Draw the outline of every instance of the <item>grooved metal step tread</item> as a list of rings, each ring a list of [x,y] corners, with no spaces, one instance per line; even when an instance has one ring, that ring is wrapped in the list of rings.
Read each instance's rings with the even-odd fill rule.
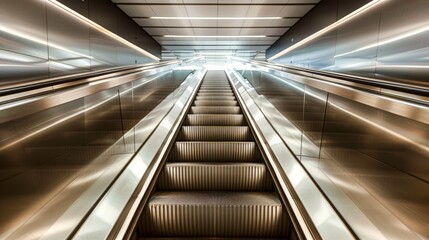
[[[246,125],[246,121],[243,115],[241,114],[188,114],[184,122],[184,125],[199,126],[244,126]]]
[[[176,162],[256,162],[260,160],[260,154],[255,142],[176,142],[170,151],[169,160]]]
[[[237,99],[233,96],[213,96],[209,97],[203,96],[198,96],[197,95],[196,100],[208,100],[213,101],[224,100],[228,101],[231,100],[235,100]]]
[[[197,93],[197,96],[234,96],[234,93],[230,92],[232,93],[208,93],[201,92]]]
[[[225,101],[225,100],[212,101],[206,100],[197,100],[192,104],[195,106],[220,106],[218,107],[227,106],[238,106],[238,102],[234,100]]]
[[[252,141],[252,135],[249,127],[245,126],[183,126],[181,129],[177,138],[178,141]]]
[[[157,189],[163,191],[273,191],[273,186],[270,174],[268,172],[265,164],[261,163],[167,163],[158,180]]]
[[[278,237],[288,236],[288,221],[285,212],[279,199],[275,193],[249,192],[188,192],[180,191],[178,192],[157,192],[153,194],[145,208],[143,214],[141,229],[145,236],[176,237]]]
[[[192,106],[189,113],[192,114],[241,114],[242,112],[239,106],[224,106],[220,107],[216,106]]]

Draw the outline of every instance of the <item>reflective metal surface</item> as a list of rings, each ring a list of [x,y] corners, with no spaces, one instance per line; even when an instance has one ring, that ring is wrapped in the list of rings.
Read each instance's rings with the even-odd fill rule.
[[[412,85],[427,87],[428,63],[428,40],[429,33],[427,13],[429,9],[428,1],[416,0],[405,1],[397,0],[387,0],[380,3],[351,20],[330,31],[276,60],[276,62],[320,70],[324,70],[376,78],[398,83],[406,83]],[[350,9],[356,9],[370,1],[330,1],[326,0],[317,6],[289,31],[267,51],[267,57],[271,56],[343,17],[345,12],[350,12]]]
[[[0,126],[0,196],[0,239],[65,239],[74,229],[103,194],[118,174],[128,163],[132,156],[146,139],[154,126],[158,125],[161,115],[170,109],[158,105],[168,96],[174,97],[173,92],[189,74],[190,70],[153,72],[152,75],[140,75],[132,80],[104,86],[95,92],[78,96],[74,93],[63,92],[62,96],[67,102],[56,102],[36,112],[29,112],[23,117],[15,116],[9,121],[3,121]],[[24,105],[16,107],[23,109]],[[116,79],[109,79],[114,83]]]
[[[285,135],[282,130],[295,130],[290,126],[290,121],[283,117],[263,95],[259,95],[249,81],[245,81],[241,76],[229,68],[226,72],[234,85],[244,110],[249,113],[249,119],[262,143],[262,146],[268,157],[272,168],[286,197],[289,202],[292,213],[296,219],[294,226],[302,232],[302,238],[311,239],[315,238],[332,239],[355,239],[354,235],[340,217],[301,165],[295,155],[288,147],[291,139],[284,139]]]
[[[274,75],[254,70],[242,72],[257,92],[258,99],[267,99],[272,107],[266,113],[285,118],[283,122],[272,121],[272,124],[281,124],[277,131],[302,164],[357,235],[363,239],[425,239],[429,236],[427,219],[429,215],[429,190],[428,179],[429,166],[428,162],[429,150],[429,107],[420,104],[418,112],[404,101],[400,106],[400,100],[373,95],[374,99],[370,101],[370,95],[359,97],[359,92],[347,94],[334,88],[325,88],[315,85],[318,89],[295,81],[294,77],[282,79]],[[390,101],[379,105],[384,100]]]
[[[98,30],[90,26],[85,22],[47,0],[18,0],[14,1],[6,0],[0,2],[0,87],[21,82],[65,75],[75,73],[86,72],[97,69],[143,63],[153,61],[145,55]],[[130,19],[111,2],[105,1],[89,0],[91,1],[63,1],[84,16],[92,18],[101,25],[108,25],[105,21],[124,24],[132,34],[131,38],[121,31],[118,31],[119,25],[110,31],[121,34],[142,48],[161,53],[159,48],[148,44],[152,39]],[[137,35],[141,40],[135,42]],[[95,18],[96,14],[102,18]],[[121,16],[128,19],[124,21]],[[109,29],[110,25],[105,27]]]
[[[139,132],[144,132],[145,140],[137,151],[136,149],[136,154],[128,165],[113,184],[102,200],[98,203],[77,231],[72,237],[74,239],[104,239],[108,238],[110,234],[119,239],[123,238],[135,212],[144,194],[145,194],[167,148],[179,124],[191,102],[197,87],[205,73],[205,69],[200,69],[194,75],[187,78],[174,93],[169,95],[160,106],[165,110],[161,113],[152,116],[158,118],[155,125],[137,125],[135,130]],[[119,228],[119,232],[111,232],[115,225]],[[119,217],[124,217],[121,221],[117,223]],[[136,189],[141,184],[142,189]],[[126,207],[127,211],[123,212]]]

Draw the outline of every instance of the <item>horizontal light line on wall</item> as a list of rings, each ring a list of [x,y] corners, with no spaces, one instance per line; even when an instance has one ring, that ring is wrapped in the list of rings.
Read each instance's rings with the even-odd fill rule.
[[[284,55],[313,40],[331,30],[332,30],[356,17],[382,2],[382,0],[374,0],[366,4],[360,8],[349,14],[332,24],[322,29],[306,38],[287,48],[276,54],[267,60],[271,61],[276,59]]]
[[[160,35],[160,37],[173,38],[262,38],[269,37],[266,35],[238,35],[234,36],[222,35]]]
[[[82,21],[86,24],[116,40],[133,49],[139,52],[152,59],[159,61],[160,59],[143,49],[132,43],[121,37],[110,31],[98,24],[78,13],[61,3],[56,0],[49,0],[48,2],[52,4],[67,13]]]

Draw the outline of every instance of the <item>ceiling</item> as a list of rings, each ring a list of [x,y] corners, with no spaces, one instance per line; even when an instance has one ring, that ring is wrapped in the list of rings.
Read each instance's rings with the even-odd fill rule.
[[[174,58],[186,58],[201,55],[215,60],[221,56],[231,56],[249,58],[265,58],[265,50],[269,47],[321,0],[111,0],[136,22],[162,46],[162,58],[166,60]]]

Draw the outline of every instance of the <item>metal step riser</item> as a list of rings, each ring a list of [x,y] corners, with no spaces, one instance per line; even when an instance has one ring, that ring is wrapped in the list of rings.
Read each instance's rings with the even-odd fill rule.
[[[201,90],[197,93],[210,93],[214,94],[221,93],[233,93],[233,91],[231,90]]]
[[[207,106],[201,107],[197,107],[193,106],[195,107],[191,107],[190,114],[240,114],[242,113],[240,108],[238,107],[226,107],[228,106],[220,107]]]
[[[178,162],[255,162],[260,161],[260,154],[254,142],[176,142],[171,151],[170,150],[169,161]]]
[[[144,235],[154,237],[218,237],[216,238],[231,237],[251,238],[260,237],[284,237],[288,235],[288,221],[280,203],[276,204],[247,204],[243,203],[237,204],[220,203],[223,199],[216,200],[216,196],[213,196],[212,202],[202,202],[198,204],[167,204],[160,202],[149,203],[144,209],[141,224],[141,229]],[[176,198],[172,195],[160,196],[169,199],[174,203]]]
[[[162,191],[273,191],[273,186],[271,178],[264,164],[227,164],[221,165],[217,164],[213,165],[207,164],[193,164],[191,163],[187,165],[180,163],[178,164],[170,163],[166,165],[159,178],[157,188]]]
[[[238,102],[236,101],[213,101],[197,100],[199,101],[194,101],[194,106],[238,106]]]
[[[251,141],[253,140],[250,129],[246,126],[240,127],[242,126],[229,127],[231,126],[183,126],[176,140],[181,141]]]
[[[236,96],[232,93],[198,93],[197,96]]]
[[[188,114],[186,120],[185,118],[184,125],[187,126],[245,126],[246,122],[243,115],[239,115],[215,114]]]
[[[198,101],[202,100],[207,101],[236,101],[236,98],[234,97],[228,96],[230,97],[224,96],[215,96],[211,97],[197,96],[196,99]]]

